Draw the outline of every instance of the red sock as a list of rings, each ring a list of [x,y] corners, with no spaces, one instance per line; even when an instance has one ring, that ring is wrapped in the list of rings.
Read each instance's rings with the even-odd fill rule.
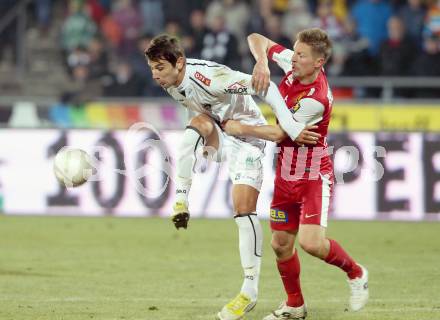
[[[362,276],[362,270],[356,263],[344,250],[335,240],[328,239],[330,243],[330,248],[328,256],[326,257],[324,261],[329,264],[336,266],[345,271],[350,279],[354,279]]]
[[[298,307],[303,305],[304,303],[300,285],[300,277],[299,279],[300,271],[300,264],[298,256],[295,249],[295,253],[290,259],[281,262],[277,260],[277,266],[287,294],[288,298],[286,304],[291,307]]]

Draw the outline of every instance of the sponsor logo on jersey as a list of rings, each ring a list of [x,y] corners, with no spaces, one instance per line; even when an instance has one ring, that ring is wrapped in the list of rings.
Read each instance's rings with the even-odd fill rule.
[[[197,71],[194,75],[197,80],[198,80],[207,86],[210,86],[211,82],[211,80],[200,73],[198,72]]]
[[[244,85],[238,82],[236,82],[231,85],[227,87],[229,88],[224,89],[224,92],[230,94],[247,94],[247,92],[248,88]]]
[[[285,211],[280,210],[276,209],[271,209],[270,212],[270,220],[274,222],[281,222],[285,223],[288,222],[288,217]]]

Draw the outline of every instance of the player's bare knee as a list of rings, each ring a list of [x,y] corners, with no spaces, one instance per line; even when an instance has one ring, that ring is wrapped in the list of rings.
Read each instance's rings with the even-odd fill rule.
[[[191,119],[190,126],[191,126],[195,128],[205,137],[209,136],[212,132],[214,129],[214,125],[212,121],[213,120],[208,117],[210,116],[203,115],[199,115]]]
[[[299,243],[302,249],[308,253],[312,255],[317,257],[320,255],[321,249],[321,244],[319,243],[308,241],[304,241],[306,240],[299,239]]]
[[[256,203],[251,201],[245,201],[235,204],[234,209],[235,214],[238,215],[245,215],[250,213],[255,212],[256,208]]]
[[[281,239],[276,239],[272,238],[271,245],[273,250],[277,257],[278,258],[282,258],[291,254],[293,250],[293,244],[289,243],[289,241],[284,241]]]

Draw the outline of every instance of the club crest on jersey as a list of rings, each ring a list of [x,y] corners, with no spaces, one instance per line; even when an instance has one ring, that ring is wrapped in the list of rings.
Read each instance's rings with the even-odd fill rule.
[[[299,102],[291,108],[289,109],[292,114],[296,113],[301,106]]]
[[[301,92],[296,98],[294,102],[293,107],[289,108],[289,109],[292,114],[296,113],[301,106],[300,104],[300,100],[305,96],[306,96],[306,92]]]
[[[288,222],[288,217],[285,211],[280,210],[276,209],[271,209],[270,212],[270,220],[273,222],[281,222],[285,223]]]
[[[224,89],[224,92],[230,94],[246,94],[248,88],[239,82],[236,82],[231,85],[227,87],[229,88]]]
[[[298,104],[301,99],[305,96],[306,96],[306,92],[304,91],[302,92],[296,97],[296,101],[295,104]]]
[[[211,82],[211,80],[200,73],[198,72],[197,71],[194,75],[197,80],[198,80],[207,86],[210,86]]]

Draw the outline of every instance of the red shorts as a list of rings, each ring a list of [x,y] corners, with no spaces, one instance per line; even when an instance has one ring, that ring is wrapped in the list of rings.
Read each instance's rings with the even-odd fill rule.
[[[290,231],[297,232],[300,224],[312,224],[327,227],[327,223],[329,208],[333,191],[333,176],[329,174],[324,175],[319,175],[318,179],[313,180],[303,179],[305,180],[287,181],[277,177],[275,179],[274,193],[271,205],[270,218],[271,230]]]

